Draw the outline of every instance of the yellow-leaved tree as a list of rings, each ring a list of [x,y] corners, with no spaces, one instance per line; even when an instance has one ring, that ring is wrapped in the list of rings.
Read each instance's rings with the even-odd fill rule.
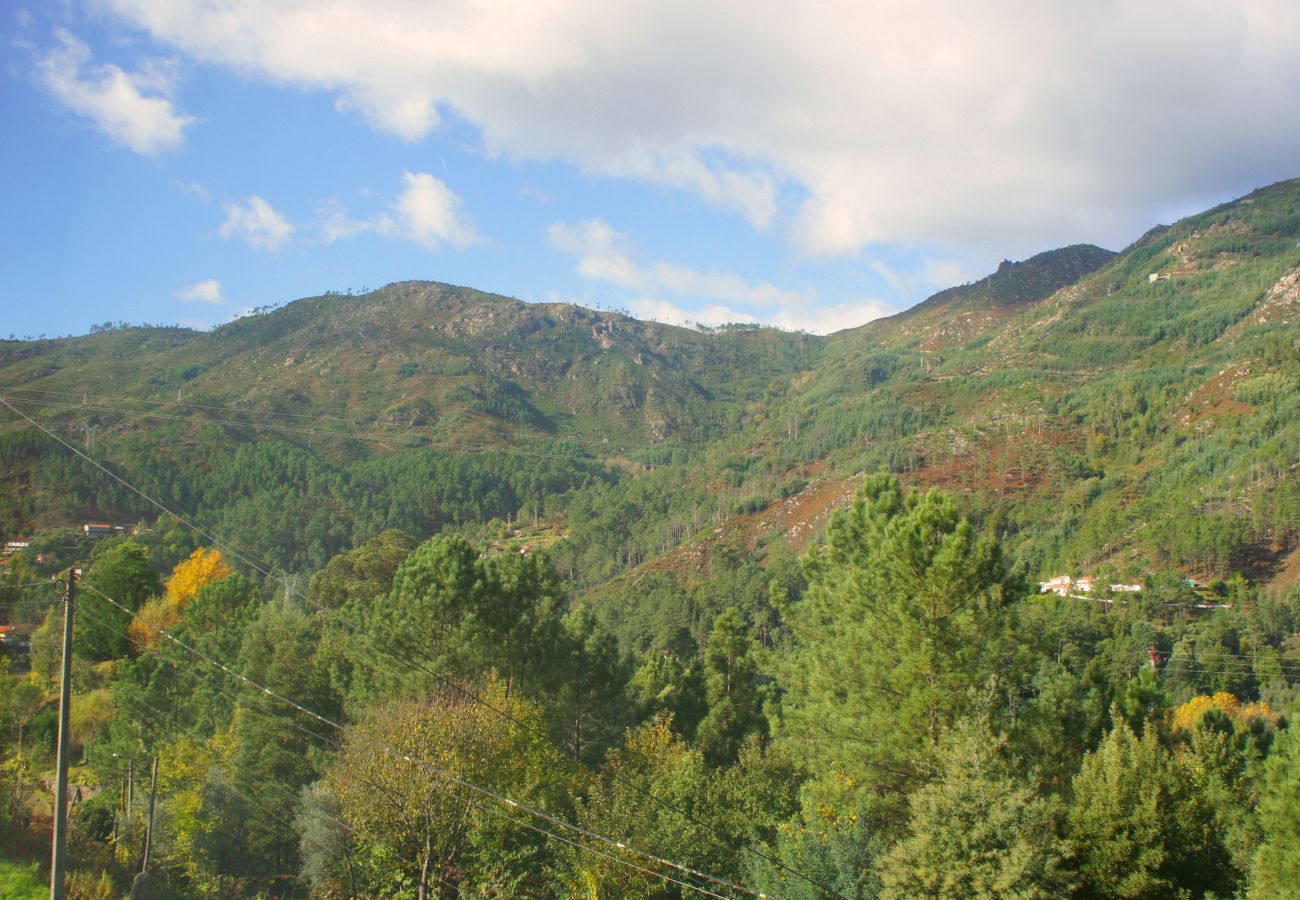
[[[1243,706],[1237,696],[1225,691],[1219,691],[1211,696],[1201,695],[1194,697],[1174,710],[1173,731],[1191,731],[1197,727],[1206,713],[1213,709],[1220,712],[1234,723],[1243,723],[1255,718],[1265,719],[1277,725],[1278,717],[1263,700]]]
[[[171,576],[166,582],[166,599],[182,608],[191,601],[203,587],[223,579],[233,573],[233,569],[226,563],[219,549],[209,549],[200,547],[193,552],[188,559],[176,565]]]
[[[177,564],[165,584],[164,597],[150,599],[139,610],[129,629],[132,647],[138,652],[157,647],[160,630],[169,630],[179,621],[182,609],[193,600],[204,587],[219,581],[233,573],[233,569],[225,562],[220,549],[200,548],[195,550],[189,558]]]

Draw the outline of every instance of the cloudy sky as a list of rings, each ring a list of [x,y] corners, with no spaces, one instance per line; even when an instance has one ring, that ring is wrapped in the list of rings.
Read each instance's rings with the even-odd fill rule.
[[[532,301],[565,300],[671,322],[756,321],[819,332],[857,325],[1037,251],[1080,241],[1120,249],[1151,226],[1300,173],[1300,8],[1294,0],[1082,2],[841,2],[538,0],[513,3],[424,0],[76,0],[24,5],[0,4],[4,67],[0,80],[0,259],[5,335],[77,334],[104,320],[211,326],[268,303],[416,278],[463,284]]]

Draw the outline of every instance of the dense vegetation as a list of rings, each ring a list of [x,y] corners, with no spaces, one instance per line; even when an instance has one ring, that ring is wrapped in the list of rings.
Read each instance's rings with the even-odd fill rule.
[[[15,896],[30,889],[26,862],[48,855],[47,775],[55,742],[61,573],[82,567],[73,682],[74,894],[120,897],[141,859],[148,760],[160,761],[152,880],[139,889],[157,896],[662,896],[883,897],[1286,897],[1300,878],[1300,743],[1291,722],[1300,707],[1300,339],[1300,183],[1289,182],[1151,233],[1120,255],[1077,246],[1016,263],[893,318],[824,339],[744,327],[692,332],[569,307],[534,307],[446,286],[403,283],[363,297],[314,297],[201,335],[180,329],[105,327],[84,338],[2,345],[0,459],[5,537],[30,539],[0,571],[0,613],[30,645],[7,645],[0,688],[0,826]],[[1041,596],[1036,580],[1062,571],[1093,576],[1099,590]],[[87,540],[81,523],[120,523],[122,534]],[[125,762],[135,772],[134,804],[124,801]]]

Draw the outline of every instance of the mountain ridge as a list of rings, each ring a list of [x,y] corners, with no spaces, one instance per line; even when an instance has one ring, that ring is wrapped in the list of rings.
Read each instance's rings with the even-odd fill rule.
[[[105,455],[166,471],[207,455],[212,441],[246,449],[279,440],[288,455],[326,467],[319,478],[339,480],[335,499],[303,501],[312,512],[354,504],[348,491],[390,491],[380,476],[423,453],[530,453],[582,460],[545,494],[571,496],[547,515],[575,524],[592,467],[608,466],[617,487],[583,514],[599,519],[599,502],[625,509],[629,523],[605,523],[605,533],[574,527],[573,563],[595,581],[693,541],[737,540],[745,552],[768,552],[743,518],[818,485],[885,467],[912,482],[955,490],[975,513],[1015,536],[1027,565],[1093,558],[1124,566],[1129,553],[1210,573],[1246,568],[1265,578],[1295,546],[1300,527],[1292,513],[1300,350],[1294,334],[1300,267],[1300,181],[1289,180],[1150,232],[1119,254],[1082,244],[1037,254],[970,284],[942,290],[903,314],[824,337],[746,326],[703,332],[565,304],[535,304],[435,282],[398,282],[364,295],[308,297],[204,333],[162,328],[120,328],[69,340],[0,343],[0,382],[49,425]],[[3,517],[8,531],[51,516],[66,489],[42,481],[40,451],[11,449],[4,478],[16,497]],[[511,488],[493,510],[542,514],[542,498]],[[1220,537],[1171,524],[1190,501]],[[427,506],[405,518],[419,531],[448,519]],[[97,508],[111,515],[116,495],[106,487]],[[204,503],[238,503],[209,490]],[[414,498],[433,489],[413,481]],[[503,478],[512,462],[483,477]]]

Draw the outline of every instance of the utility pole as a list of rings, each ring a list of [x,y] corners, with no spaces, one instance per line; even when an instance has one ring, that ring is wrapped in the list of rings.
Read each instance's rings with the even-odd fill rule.
[[[151,853],[157,781],[158,760],[156,754],[152,759],[151,769],[150,792],[145,842],[141,873],[147,875]]]
[[[129,896],[133,900],[141,895],[142,891],[149,880],[148,867],[150,862],[157,782],[158,759],[156,755],[152,757],[150,788],[150,792],[143,859],[141,870],[134,880]]]
[[[65,599],[65,620],[64,624],[57,757],[57,773],[54,803],[54,827],[52,845],[50,892],[51,900],[62,900],[65,896],[66,845],[67,839],[68,766],[71,692],[71,674],[76,580],[79,570],[73,566],[68,572]]]

